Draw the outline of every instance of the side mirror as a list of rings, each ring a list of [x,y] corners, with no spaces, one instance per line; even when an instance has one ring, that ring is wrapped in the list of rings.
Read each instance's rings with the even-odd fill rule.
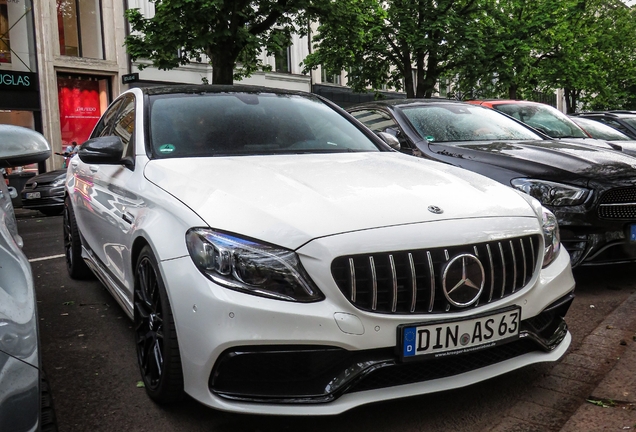
[[[83,143],[80,147],[78,153],[79,158],[85,163],[90,164],[99,164],[116,165],[123,164],[122,158],[124,149],[123,144],[120,138],[116,136],[105,136],[91,139]]]
[[[5,168],[26,165],[40,162],[49,158],[51,154],[51,150],[49,145],[45,138],[39,133],[27,128],[17,126],[0,124],[0,141],[2,144],[0,147],[0,166]]]
[[[15,187],[9,186],[8,187],[8,191],[11,199],[15,199],[18,197],[18,193]]]
[[[394,136],[388,133],[384,132],[377,132],[377,135],[394,150],[398,151],[402,148],[401,147],[399,140]]]

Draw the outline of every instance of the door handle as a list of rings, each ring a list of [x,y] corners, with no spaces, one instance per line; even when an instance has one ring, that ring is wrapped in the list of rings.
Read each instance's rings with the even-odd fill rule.
[[[97,172],[99,169],[99,167],[95,165],[90,165],[89,168],[91,172]]]
[[[72,162],[71,160],[71,165],[73,168],[77,168],[79,166],[79,162],[74,160]]]
[[[121,216],[124,221],[130,224],[133,224],[134,220],[134,217],[131,213],[127,212],[126,212],[121,214]]]

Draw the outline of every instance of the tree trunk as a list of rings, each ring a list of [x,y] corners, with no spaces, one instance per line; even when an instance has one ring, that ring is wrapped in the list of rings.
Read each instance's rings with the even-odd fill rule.
[[[227,48],[222,47],[218,50],[207,49],[208,54],[211,59],[212,69],[212,84],[219,84],[232,85],[233,83],[235,56],[232,55]]]
[[[518,85],[516,83],[512,83],[509,87],[509,99],[516,100],[517,98]]]

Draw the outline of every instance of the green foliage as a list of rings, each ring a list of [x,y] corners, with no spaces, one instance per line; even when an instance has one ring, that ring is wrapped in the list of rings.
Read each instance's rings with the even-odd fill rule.
[[[399,90],[405,90],[408,97],[430,96],[434,90],[439,77],[455,68],[480,49],[478,16],[480,3],[476,0],[439,0],[435,2],[428,0],[343,0],[328,3],[320,21],[317,32],[312,41],[317,49],[304,60],[305,70],[310,70],[322,65],[328,72],[346,70],[349,84],[355,91],[378,90],[387,85]],[[418,79],[413,79],[413,69]]]
[[[188,64],[194,60],[200,62],[206,55],[213,67],[213,84],[231,84],[233,80],[248,76],[257,70],[265,68],[258,56],[262,49],[269,54],[285,48],[289,45],[292,32],[303,31],[298,26],[300,16],[310,4],[310,0],[151,0],[155,7],[155,15],[150,18],[144,17],[138,9],[126,10],[126,16],[134,32],[126,38],[125,45],[132,60],[149,59],[156,68],[165,70]]]

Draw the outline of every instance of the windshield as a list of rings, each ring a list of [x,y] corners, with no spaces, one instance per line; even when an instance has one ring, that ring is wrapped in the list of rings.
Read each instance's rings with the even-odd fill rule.
[[[636,128],[636,117],[623,117],[622,120],[629,125],[635,128]]]
[[[288,153],[319,153],[380,151],[376,145],[362,132],[345,118],[319,100],[296,94],[230,93],[176,94],[150,96],[150,140],[154,156],[158,158],[193,157],[228,155],[256,155]]]
[[[578,126],[564,114],[555,108],[548,105],[540,104],[530,104],[514,103],[512,104],[500,104],[494,105],[494,108],[507,114],[523,122],[553,138],[589,138],[589,136]]]
[[[401,109],[419,135],[431,142],[451,142],[507,140],[536,140],[543,139],[538,134],[509,118],[491,109],[465,104],[453,103],[428,104],[401,108]]]
[[[574,118],[573,121],[575,122],[589,133],[593,138],[612,141],[625,140],[632,140],[628,136],[617,130],[600,122],[594,120],[579,118]]]

